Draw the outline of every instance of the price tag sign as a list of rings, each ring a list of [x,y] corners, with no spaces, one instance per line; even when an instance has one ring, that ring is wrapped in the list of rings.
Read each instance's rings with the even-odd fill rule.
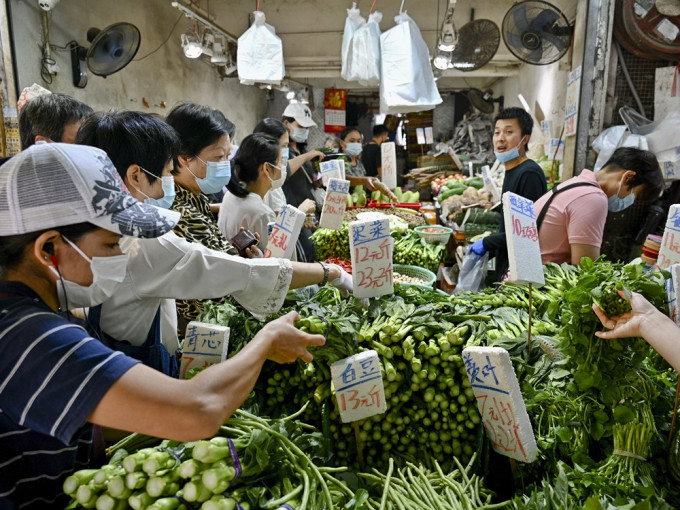
[[[426,144],[425,139],[424,128],[417,128],[416,130],[417,144],[422,145]]]
[[[663,236],[662,243],[657,261],[657,267],[661,269],[668,269],[671,265],[680,263],[680,205],[671,205]]]
[[[381,180],[391,191],[397,187],[397,176],[396,153],[395,142],[385,142],[380,145],[381,153]]]
[[[495,451],[503,455],[525,462],[533,462],[537,455],[537,446],[533,431],[510,358],[508,351],[498,347],[470,347],[463,350],[463,359],[468,377],[471,383],[485,429]]]
[[[353,293],[356,298],[376,297],[394,293],[392,262],[394,240],[390,237],[389,220],[385,218],[371,221],[356,221],[349,224],[350,247],[353,284]]]
[[[345,179],[345,167],[344,160],[338,159],[328,161],[323,161],[319,163],[320,167],[320,171],[323,185],[327,186],[331,179]]]
[[[669,269],[672,276],[665,281],[669,311],[669,317],[680,327],[680,317],[678,311],[677,291],[680,284],[680,264],[672,264]]]
[[[425,142],[428,144],[432,144],[434,143],[433,134],[433,128],[431,127],[425,127],[424,130],[425,138]]]
[[[213,324],[191,321],[187,327],[183,347],[183,352],[180,367],[180,377],[185,379],[188,370],[195,367],[205,367],[222,362],[226,359],[227,355],[229,342],[230,328]]]
[[[488,165],[485,165],[482,169],[482,177],[484,184],[484,188],[491,193],[492,197],[492,202],[495,203],[500,202],[501,196],[495,181],[492,177],[490,169]]]
[[[372,349],[338,361],[331,365],[331,374],[342,422],[345,423],[360,420],[386,411],[386,405],[381,368],[377,352]]]
[[[290,259],[295,249],[296,243],[303,225],[306,217],[305,213],[288,204],[283,206],[269,234],[267,246],[264,252],[264,258],[285,258]]]
[[[536,284],[541,285],[545,284],[536,221],[536,215],[534,209],[534,202],[510,192],[506,192],[502,197],[505,227],[508,248],[510,275],[510,280],[516,283],[525,284]]]
[[[331,179],[328,184],[324,202],[319,223],[319,227],[337,230],[341,231],[349,192],[350,185],[349,181],[337,179]]]

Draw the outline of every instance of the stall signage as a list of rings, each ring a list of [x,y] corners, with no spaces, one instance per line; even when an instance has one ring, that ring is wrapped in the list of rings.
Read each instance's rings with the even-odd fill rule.
[[[349,192],[350,185],[349,181],[337,179],[331,179],[328,184],[324,202],[319,223],[319,227],[337,230],[341,231]]]
[[[384,142],[380,145],[381,151],[381,180],[391,191],[397,187],[397,176],[396,153],[395,142]]]
[[[582,68],[579,65],[579,67],[568,73],[567,84],[567,94],[565,112],[565,119],[564,136],[571,136],[576,134],[578,118],[579,103]]]
[[[331,374],[342,422],[346,423],[363,419],[378,414],[384,413],[387,409],[385,398],[384,385],[381,373],[381,367],[377,352],[372,349],[335,362],[331,366]]]
[[[680,317],[678,308],[677,291],[680,287],[680,264],[672,264],[669,269],[671,277],[666,280],[665,284],[669,309],[669,317],[680,327]]]
[[[534,206],[534,202],[510,192],[505,192],[502,197],[504,218],[508,250],[510,274],[510,280],[516,283],[525,284],[536,284],[541,285],[545,283],[544,279]]]
[[[338,159],[328,161],[323,161],[319,163],[323,186],[328,186],[330,179],[345,179],[345,164],[344,160]]]
[[[663,236],[662,243],[657,261],[657,267],[661,269],[668,269],[671,265],[680,263],[680,205],[676,204],[671,206],[669,212]]]
[[[492,178],[490,169],[488,165],[485,165],[482,169],[482,177],[484,184],[484,188],[491,193],[492,202],[495,204],[499,202],[501,197],[496,183],[494,179]]]
[[[325,89],[324,94],[324,131],[328,133],[339,133],[346,127],[346,113],[347,91],[344,89]]]
[[[508,351],[499,347],[470,347],[463,350],[463,360],[477,403],[485,429],[495,451],[511,458],[525,462],[533,462],[537,455],[537,445],[526,408]]]
[[[205,367],[222,362],[226,359],[228,351],[230,328],[223,326],[212,324],[193,321],[188,324],[183,345],[183,351],[180,368],[180,378],[186,378],[187,370],[197,367]]]
[[[267,246],[264,252],[264,258],[285,258],[290,259],[295,249],[298,238],[306,217],[305,213],[288,204],[283,206],[269,234]]]
[[[358,298],[375,297],[394,293],[392,264],[394,240],[390,235],[389,220],[385,218],[371,221],[356,221],[349,224],[350,247],[354,296]]]

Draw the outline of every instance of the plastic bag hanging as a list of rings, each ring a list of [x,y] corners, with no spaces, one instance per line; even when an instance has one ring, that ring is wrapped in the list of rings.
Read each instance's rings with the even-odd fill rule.
[[[366,24],[365,18],[361,17],[359,9],[356,6],[356,2],[353,2],[352,7],[347,10],[347,16],[344,29],[341,51],[341,62],[342,60],[341,74],[342,78],[349,81],[357,79],[349,75],[348,63],[349,53],[352,39],[355,33],[358,29]]]
[[[274,27],[265,23],[265,14],[260,11],[254,11],[254,21],[250,28],[239,37],[237,49],[237,67],[239,79],[242,84],[266,83],[279,84],[285,75],[282,42],[280,38],[276,35]]]
[[[375,12],[369,15],[368,23],[356,30],[352,38],[348,52],[348,80],[357,80],[361,85],[368,86],[378,86],[380,83],[380,31],[379,24],[383,18],[381,12]]]
[[[430,64],[428,48],[416,23],[404,12],[395,17],[396,26],[381,35],[381,74],[380,95],[381,113],[387,114],[416,112],[432,109],[442,101],[436,86]]]

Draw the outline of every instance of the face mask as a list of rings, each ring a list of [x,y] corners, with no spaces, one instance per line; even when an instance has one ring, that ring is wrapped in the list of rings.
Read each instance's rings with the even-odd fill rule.
[[[281,188],[286,180],[286,169],[285,165],[282,170],[282,168],[272,164],[268,163],[272,168],[278,168],[281,172],[281,176],[277,179],[272,179],[267,172],[267,176],[271,183],[273,189]]]
[[[502,152],[502,153],[495,151],[494,152],[496,159],[502,163],[508,162],[520,157],[519,148],[524,140],[523,136],[519,144],[514,148],[508,151]]]
[[[230,161],[208,162],[203,161],[200,157],[196,156],[199,161],[203,162],[206,166],[206,178],[199,178],[187,167],[190,173],[194,176],[201,191],[205,194],[210,194],[219,192],[225,186],[229,183],[231,175]]]
[[[139,188],[134,188],[146,197],[144,203],[156,206],[157,207],[166,209],[170,209],[174,201],[175,197],[174,178],[171,176],[165,176],[161,178],[162,187],[164,194],[161,198],[157,199],[150,197]],[[157,177],[141,167],[139,168],[150,176]]]
[[[362,151],[362,144],[358,142],[352,142],[346,144],[345,153],[351,156],[355,156],[359,155]]]
[[[50,265],[50,270],[61,279],[57,283],[57,292],[60,305],[63,310],[75,308],[96,306],[108,300],[113,294],[125,277],[128,258],[127,254],[107,257],[89,257],[65,236],[64,240],[86,260],[90,263],[91,270],[93,274],[93,283],[89,286],[85,286],[63,279],[55,268]]]
[[[290,138],[294,141],[298,143],[306,143],[309,133],[309,129],[305,128],[293,127],[293,131],[290,135]]]
[[[623,176],[622,176],[617,193],[608,198],[608,210],[611,212],[619,212],[624,210],[629,207],[634,203],[635,197],[634,193],[629,193],[626,197],[620,198],[619,195],[623,181]]]
[[[281,149],[281,155],[282,165],[285,169],[288,160],[289,158],[289,149],[290,148],[286,147]]]

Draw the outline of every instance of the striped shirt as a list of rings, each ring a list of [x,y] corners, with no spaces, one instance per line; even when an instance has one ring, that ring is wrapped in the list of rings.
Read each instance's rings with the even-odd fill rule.
[[[90,456],[92,428],[87,419],[101,399],[119,377],[137,362],[121,353],[110,350],[80,327],[57,315],[28,286],[15,282],[0,282],[0,509],[26,508],[31,509],[63,508],[68,501],[61,489],[64,479],[74,471],[86,467]]]

